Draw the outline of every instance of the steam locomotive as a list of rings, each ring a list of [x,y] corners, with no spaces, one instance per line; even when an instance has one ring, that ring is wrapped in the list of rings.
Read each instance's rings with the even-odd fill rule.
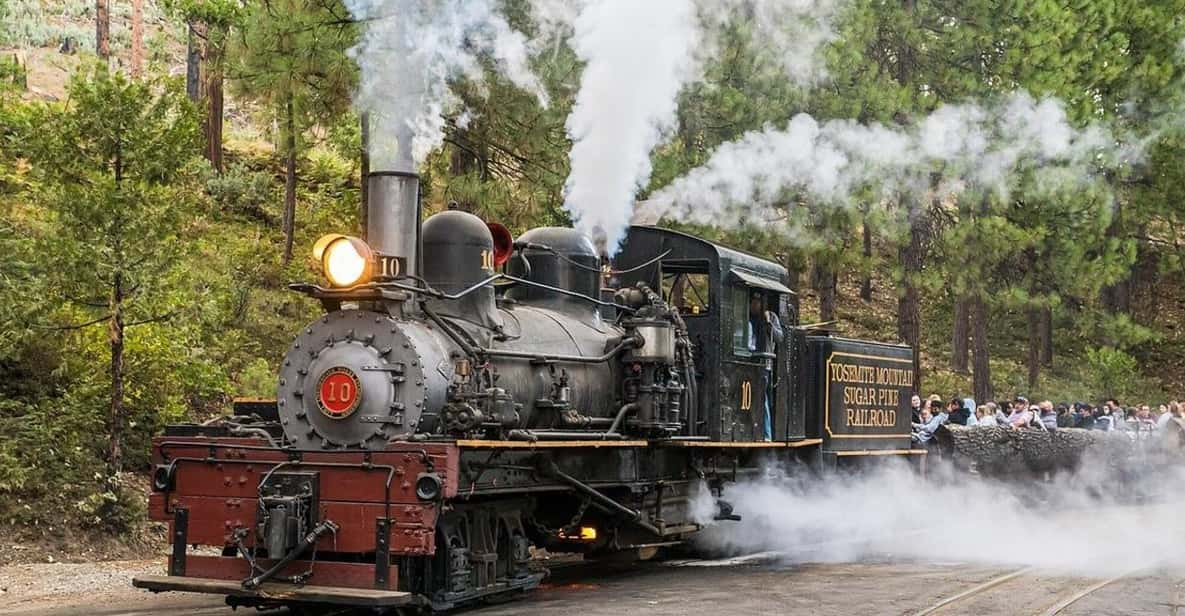
[[[616,258],[604,260],[586,236],[567,228],[537,228],[515,239],[505,228],[459,210],[444,211],[421,221],[416,174],[390,170],[369,174],[367,238],[327,235],[313,247],[329,284],[294,283],[293,289],[321,301],[326,313],[299,332],[281,365],[276,400],[237,403],[234,417],[211,424],[173,426],[155,440],[150,514],[169,523],[172,548],[166,575],[138,577],[133,584],[149,590],[215,593],[237,606],[289,605],[294,611],[332,605],[389,610],[444,609],[532,590],[545,574],[532,564],[532,549],[601,555],[626,552],[644,556],[688,540],[708,521],[740,518],[725,498],[728,485],[771,465],[795,461],[820,469],[871,456],[919,456],[910,446],[911,351],[908,347],[837,338],[820,329],[799,326],[797,300],[780,265],[680,232],[651,226],[632,226]],[[780,341],[769,312],[785,327]]]

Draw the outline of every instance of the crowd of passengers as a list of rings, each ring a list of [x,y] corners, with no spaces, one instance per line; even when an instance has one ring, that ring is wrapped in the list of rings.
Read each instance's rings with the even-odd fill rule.
[[[1003,427],[1012,429],[1031,428],[1054,430],[1061,428],[1077,428],[1110,431],[1114,430],[1125,431],[1134,439],[1142,438],[1164,428],[1171,421],[1176,421],[1180,427],[1185,428],[1185,404],[1174,401],[1162,405],[1154,412],[1148,404],[1124,408],[1114,397],[1096,406],[1082,402],[1053,404],[1049,399],[1033,404],[1023,395],[1010,402],[988,402],[978,406],[972,398],[953,398],[947,401],[934,394],[924,401],[917,393],[911,399],[912,415],[912,437],[915,444],[928,445],[940,427],[950,424],[971,427]]]

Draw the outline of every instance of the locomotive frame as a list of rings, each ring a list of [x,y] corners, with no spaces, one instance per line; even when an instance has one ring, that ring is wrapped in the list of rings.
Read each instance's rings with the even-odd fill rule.
[[[673,230],[634,226],[609,269],[569,230],[534,230],[510,246],[468,214],[450,212],[416,225],[416,238],[386,242],[378,256],[412,269],[412,276],[338,288],[294,284],[294,288],[321,300],[328,313],[299,336],[285,362],[278,401],[236,405],[236,418],[215,425],[175,426],[155,440],[151,517],[169,523],[172,549],[167,575],[138,577],[133,584],[149,590],[224,594],[231,605],[313,607],[330,604],[387,609],[444,609],[535,588],[544,576],[531,563],[531,548],[601,555],[627,551],[644,555],[685,542],[711,520],[739,520],[724,497],[727,485],[760,473],[765,466],[798,463],[813,471],[867,456],[922,457],[909,447],[909,379],[893,369],[912,357],[907,347],[841,339],[798,324],[798,304],[781,265]],[[495,347],[515,338],[498,324],[507,316],[545,325],[583,351],[577,354]],[[775,309],[787,331],[782,343],[769,350],[751,342],[759,333],[747,314],[754,295]],[[766,392],[771,392],[772,440],[761,438]],[[501,357],[501,372],[470,363],[476,357]],[[399,304],[405,310],[386,317],[373,307]],[[374,173],[372,180],[405,180],[414,175]],[[414,359],[389,362],[399,344]],[[503,274],[491,272],[496,249],[506,266]],[[441,354],[430,349],[436,343],[463,349]],[[417,274],[427,251],[438,261]],[[333,407],[310,412],[309,397]],[[572,401],[605,410],[585,414]],[[190,546],[211,546],[218,554],[194,552]],[[535,399],[515,399],[512,385]],[[499,378],[539,383],[501,385]],[[375,403],[378,389],[396,393]],[[605,353],[587,351],[603,339]],[[852,368],[831,369],[837,357]],[[767,365],[776,381],[765,387]],[[385,192],[407,195],[406,185]]]

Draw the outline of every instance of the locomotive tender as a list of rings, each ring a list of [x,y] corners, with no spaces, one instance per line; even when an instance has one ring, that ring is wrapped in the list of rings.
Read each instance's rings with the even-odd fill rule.
[[[602,259],[587,238],[568,228],[538,228],[514,240],[504,228],[462,211],[444,211],[421,222],[416,174],[392,171],[370,173],[367,239],[329,235],[314,246],[329,285],[291,285],[324,304],[325,315],[303,328],[282,363],[276,400],[236,405],[236,416],[216,424],[172,426],[155,441],[151,515],[169,523],[173,546],[166,575],[136,578],[141,589],[221,594],[233,605],[341,606],[443,609],[536,587],[544,574],[530,566],[532,547],[597,555],[630,550],[644,555],[687,540],[704,524],[701,502],[714,503],[714,519],[738,519],[724,498],[727,485],[770,465],[798,461],[826,468],[854,456],[911,456],[908,402],[912,387],[911,352],[907,347],[841,339],[798,325],[797,303],[783,267],[671,229],[634,226],[613,262]],[[760,307],[777,312],[786,332],[779,345],[769,342]],[[767,402],[773,439],[764,439]]]

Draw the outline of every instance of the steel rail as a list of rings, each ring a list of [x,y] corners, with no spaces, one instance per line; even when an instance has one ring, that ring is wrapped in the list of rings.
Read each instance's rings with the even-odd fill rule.
[[[1084,589],[1079,590],[1064,597],[1055,604],[1046,610],[1040,613],[1040,616],[1055,616],[1060,613],[1068,607],[1083,598],[1113,583],[1123,579],[1131,577],[1148,570],[1149,569],[1141,567],[1127,571],[1113,577],[1102,580]],[[1178,584],[1178,594],[1181,588]],[[1175,607],[1173,612],[1176,613]]]
[[[964,600],[1017,578],[1033,571],[1032,566],[1014,571],[1010,573],[993,578],[970,589],[944,599],[925,609],[914,613],[912,616],[926,616],[953,604]]]
[[[1090,594],[1121,579],[1128,577],[1131,573],[1126,573],[1103,580],[1088,587],[1077,591],[1061,599],[1057,603],[1046,610],[1040,613],[1040,616],[1055,616],[1074,603]]]

